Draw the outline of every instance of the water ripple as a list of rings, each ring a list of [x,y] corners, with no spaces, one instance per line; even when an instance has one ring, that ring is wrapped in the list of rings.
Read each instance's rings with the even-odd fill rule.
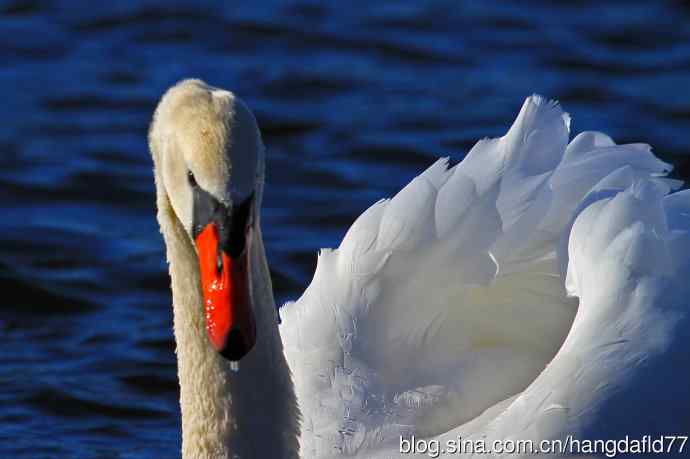
[[[0,130],[0,200],[2,207],[0,250],[0,287],[6,294],[0,317],[0,458],[128,458],[179,457],[179,411],[169,286],[164,249],[155,218],[152,166],[146,144],[148,124],[160,94],[178,79],[194,75],[238,92],[255,111],[268,151],[267,187],[262,221],[276,296],[281,302],[299,295],[313,274],[318,247],[336,247],[350,224],[368,205],[395,192],[440,155],[459,161],[477,139],[503,134],[525,96],[535,92],[558,98],[573,116],[575,130],[602,129],[619,141],[644,141],[654,145],[656,153],[676,164],[675,177],[690,178],[687,134],[690,121],[690,7],[683,1],[602,2],[583,0],[568,3],[436,0],[393,2],[355,1],[350,8],[312,0],[249,2],[167,2],[160,0],[101,2],[98,8],[72,1],[0,0],[2,119]]]

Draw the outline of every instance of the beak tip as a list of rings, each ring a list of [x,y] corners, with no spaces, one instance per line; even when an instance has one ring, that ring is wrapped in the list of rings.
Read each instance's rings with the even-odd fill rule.
[[[220,349],[218,351],[222,356],[231,361],[239,361],[249,353],[255,344],[253,339],[245,335],[239,327],[235,326],[229,332],[224,346]]]

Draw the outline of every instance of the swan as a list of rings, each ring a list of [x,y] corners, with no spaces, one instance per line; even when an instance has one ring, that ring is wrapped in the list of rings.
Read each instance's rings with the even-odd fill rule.
[[[647,144],[619,145],[602,132],[582,132],[570,140],[570,118],[557,103],[535,95],[526,99],[513,125],[502,138],[480,140],[460,163],[450,168],[446,158],[437,161],[389,200],[378,201],[355,220],[337,249],[321,249],[313,280],[299,299],[276,310],[261,234],[260,209],[264,182],[265,152],[257,124],[248,106],[232,93],[196,80],[185,80],[168,89],[157,106],[148,136],[153,159],[159,224],[166,244],[171,282],[182,421],[183,458],[405,457],[469,457],[482,454],[528,456],[535,451],[511,450],[506,442],[522,439],[541,449],[544,441],[580,441],[686,435],[690,429],[690,320],[688,312],[690,299],[690,190],[678,191],[682,183],[666,177],[672,166],[658,159]],[[576,451],[538,450],[544,453],[606,454],[579,444]],[[668,452],[684,454],[680,447],[681,439]]]

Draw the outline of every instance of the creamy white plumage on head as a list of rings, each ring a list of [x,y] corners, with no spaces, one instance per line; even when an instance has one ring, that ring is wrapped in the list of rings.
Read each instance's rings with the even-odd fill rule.
[[[690,191],[670,192],[681,184],[664,176],[671,169],[642,144],[617,145],[602,132],[583,132],[570,141],[570,118],[557,104],[535,95],[527,99],[506,136],[479,141],[462,162],[449,169],[447,159],[439,160],[391,199],[376,203],[355,221],[337,250],[322,249],[314,278],[300,300],[282,306],[279,336],[258,219],[263,176],[263,147],[252,113],[231,94],[195,80],[180,83],[164,96],[154,118],[150,139],[156,170],[159,216],[170,258],[183,420],[184,457],[290,457],[321,458],[332,457],[411,457],[400,452],[400,437],[444,441],[456,439],[527,440],[622,438],[626,435],[686,434],[690,426],[690,359],[685,351],[690,342],[686,275],[690,274]],[[233,374],[204,336],[203,298],[194,244],[195,201],[185,178],[191,170],[200,188],[229,207],[256,192],[254,232],[250,231],[251,289],[256,317],[256,347],[241,358],[239,374]],[[269,454],[269,437],[283,442]]]

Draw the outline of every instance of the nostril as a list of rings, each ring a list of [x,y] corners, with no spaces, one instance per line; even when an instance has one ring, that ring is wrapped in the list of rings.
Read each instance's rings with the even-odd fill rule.
[[[217,252],[216,266],[217,274],[219,278],[222,273],[223,269],[223,265],[222,252],[223,251],[219,250]]]

